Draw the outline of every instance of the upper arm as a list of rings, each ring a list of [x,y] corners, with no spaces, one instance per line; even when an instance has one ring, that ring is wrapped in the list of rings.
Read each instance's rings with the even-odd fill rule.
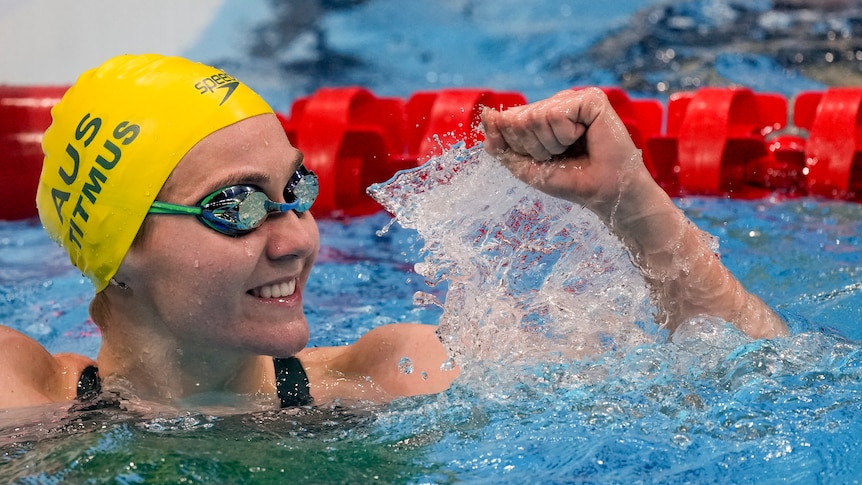
[[[436,335],[436,326],[419,324],[395,324],[382,326],[370,331],[350,346],[307,349],[298,355],[305,365],[312,387],[312,393],[317,401],[326,401],[337,398],[376,401],[384,401],[399,397],[435,393],[445,391],[460,372],[445,365],[449,359],[448,354]]]
[[[72,399],[75,395],[77,379],[83,366],[92,361],[82,356],[69,355],[54,357],[34,339],[7,327],[0,326],[0,348],[4,349],[0,357],[0,408],[8,408],[35,405]]]

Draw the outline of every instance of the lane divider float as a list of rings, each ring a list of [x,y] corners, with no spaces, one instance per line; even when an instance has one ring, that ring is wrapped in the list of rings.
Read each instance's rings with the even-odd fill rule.
[[[814,196],[859,202],[862,198],[862,88],[838,87],[801,93],[791,102],[779,94],[759,93],[743,88],[708,88],[673,94],[666,103],[653,99],[637,99],[618,88],[603,88],[644,156],[644,161],[654,178],[672,197],[711,196],[751,199],[775,195],[782,197]],[[362,87],[323,88],[292,103],[289,112],[277,114],[291,142],[305,153],[307,166],[316,171],[323,183],[314,214],[322,218],[364,215],[381,209],[365,192],[367,185],[387,179],[399,170],[419,165],[456,141],[465,140],[469,146],[483,141],[477,128],[482,107],[501,109],[528,103],[523,94],[482,89],[447,89],[414,93],[409,98],[381,97]],[[68,86],[0,86],[0,198],[0,220],[18,220],[36,216],[35,193],[42,161],[41,135],[50,123],[50,108],[59,101]]]

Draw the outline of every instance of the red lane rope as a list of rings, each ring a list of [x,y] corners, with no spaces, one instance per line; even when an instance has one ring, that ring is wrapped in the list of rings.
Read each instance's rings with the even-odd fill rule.
[[[770,93],[756,93],[746,88],[708,88],[671,95],[666,105],[655,99],[635,99],[619,88],[603,89],[644,155],[644,161],[657,182],[672,196],[690,195],[753,198],[775,195],[789,197],[812,195],[833,199],[862,201],[862,88],[830,88],[821,92],[803,92],[792,100]],[[503,109],[528,102],[521,93],[474,89],[448,89],[415,93],[408,99],[378,97],[362,87],[324,88],[293,103],[289,113],[279,113],[280,120],[291,142],[305,153],[307,164],[321,178],[321,193],[314,210],[316,217],[338,217],[374,213],[381,208],[364,193],[368,185],[388,179],[397,171],[418,165],[458,140],[465,140],[469,146],[483,140],[476,129],[483,106]],[[50,123],[50,108],[60,100],[67,86],[0,86],[0,198],[0,219],[13,220],[36,216],[35,192],[42,162],[41,135]]]

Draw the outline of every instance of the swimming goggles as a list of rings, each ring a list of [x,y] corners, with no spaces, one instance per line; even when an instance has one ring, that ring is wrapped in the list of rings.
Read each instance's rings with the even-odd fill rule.
[[[147,213],[154,214],[194,215],[204,224],[217,232],[234,237],[246,234],[259,227],[271,213],[283,213],[293,210],[300,213],[308,211],[316,199],[319,189],[319,182],[315,173],[300,165],[288,182],[283,193],[285,203],[275,202],[269,199],[261,188],[254,185],[240,184],[221,188],[203,198],[196,206],[187,206],[158,201],[154,201]]]

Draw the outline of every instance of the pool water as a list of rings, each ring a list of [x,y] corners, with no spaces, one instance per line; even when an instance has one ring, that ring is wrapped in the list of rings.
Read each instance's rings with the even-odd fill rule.
[[[702,228],[718,238],[722,260],[746,285],[791,322],[791,338],[753,342],[722,321],[693,321],[670,341],[649,322],[652,308],[618,244],[586,213],[527,191],[481,160],[433,190],[407,176],[384,190],[405,229],[385,213],[342,221],[320,221],[322,248],[305,297],[313,345],[343,345],[381,324],[406,321],[441,323],[446,343],[465,372],[448,392],[401,400],[382,406],[245,412],[235,415],[202,412],[69,409],[60,405],[0,412],[0,483],[283,483],[858,483],[862,474],[862,360],[861,207],[857,204],[809,199],[741,201],[690,197],[677,203]],[[337,60],[359,60],[334,69],[317,61],[304,43],[282,46],[272,59],[252,58],[239,41],[210,52],[214,34],[188,53],[208,63],[219,60],[281,108],[322,85],[360,83],[379,95],[408,96],[417,90],[472,85],[517,90],[534,100],[575,84],[612,84],[620,82],[606,66],[595,66],[583,52],[606,35],[625,38],[627,18],[641,8],[656,8],[662,2],[492,1],[425,3],[376,0],[329,12],[308,30],[324,33]],[[86,311],[93,290],[34,221],[0,222],[0,322],[32,335],[51,351],[96,355],[100,338]],[[699,46],[693,55],[685,44],[666,39],[679,57],[716,54],[715,71],[727,81],[786,95],[824,87],[762,53],[735,53],[740,44],[719,36],[715,47]],[[730,11],[768,12],[772,2],[678,1],[672,17],[701,24],[734,23]],[[670,62],[640,74],[637,58],[612,67],[650,80],[649,96],[673,79],[696,80]],[[271,17],[262,2],[230,1],[213,29],[223,33],[248,20],[237,12],[256,9]],[[450,168],[475,157],[456,151],[440,162]]]
[[[510,222],[527,214],[521,223],[498,227],[508,241],[529,225],[534,233],[548,217],[572,226],[576,244],[565,246],[583,261],[552,258],[546,273],[595,260],[598,246],[604,248],[595,274],[627,283],[632,276],[600,225],[578,209],[556,204],[520,185],[495,166],[462,151],[444,156],[443,165],[471,164],[439,188],[418,185],[410,176],[390,185],[389,196],[412,190],[411,206],[394,202],[405,229],[384,213],[348,221],[320,221],[323,246],[306,295],[313,346],[348,343],[374,326],[398,321],[445,322],[443,335],[459,335],[459,323],[468,321],[477,336],[493,328],[493,340],[476,339],[455,349],[465,374],[444,394],[403,399],[381,406],[248,412],[232,416],[175,411],[72,410],[59,406],[0,412],[0,480],[21,483],[104,483],[281,483],[288,480],[316,483],[392,482],[399,483],[521,483],[854,482],[860,474],[862,348],[857,324],[862,308],[858,273],[862,267],[858,240],[862,206],[809,199],[742,201],[708,198],[677,201],[699,226],[719,237],[722,259],[744,283],[790,320],[793,336],[772,341],[751,341],[722,321],[695,321],[669,341],[645,323],[651,308],[638,291],[629,291],[611,306],[640,314],[618,332],[608,328],[593,355],[569,358],[535,342],[569,338],[562,334],[596,333],[591,322],[572,323],[565,312],[523,325],[512,319],[511,299],[490,299],[476,317],[447,297],[447,290],[466,292],[496,280],[511,296],[534,290],[532,310],[547,296],[561,306],[554,277],[524,283],[495,262],[503,249],[486,238],[473,239],[482,256],[455,261],[439,248],[474,237],[478,227],[502,214]],[[35,336],[52,351],[75,351],[94,356],[100,337],[85,312],[92,290],[33,221],[1,223],[0,321]],[[463,195],[459,203],[488,206],[425,223],[409,216],[433,208],[449,188]],[[493,205],[477,179],[508,194]],[[522,244],[508,256],[528,261],[537,245]],[[600,295],[585,291],[573,298],[572,308],[586,308],[578,299],[596,302]],[[478,278],[465,271],[472,266],[488,269]],[[543,212],[528,214],[522,208],[543,204]],[[626,341],[624,329],[641,336]],[[493,341],[494,352],[480,352]],[[546,241],[559,241],[545,230]]]

